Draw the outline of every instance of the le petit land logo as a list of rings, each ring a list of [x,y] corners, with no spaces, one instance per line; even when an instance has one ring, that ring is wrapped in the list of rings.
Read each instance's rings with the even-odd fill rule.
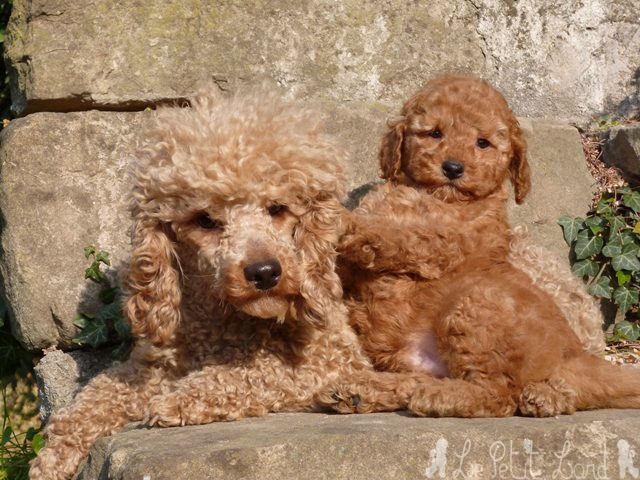
[[[467,458],[472,450],[472,442],[467,438],[459,451],[451,449],[447,440],[441,437],[430,451],[430,463],[423,474],[428,478],[450,478],[463,480],[481,478],[525,480],[545,480],[592,479],[596,480],[615,479],[628,479],[637,480],[640,476],[639,468],[634,464],[636,451],[626,439],[617,440],[617,467],[611,464],[607,456],[607,442],[603,441],[600,454],[596,457],[581,459],[573,451],[571,442],[567,440],[560,451],[544,453],[536,449],[531,439],[524,439],[521,443],[512,441],[507,442],[497,441],[491,445],[483,458],[487,458],[486,463],[472,462]],[[544,454],[551,455],[544,463],[541,459]]]

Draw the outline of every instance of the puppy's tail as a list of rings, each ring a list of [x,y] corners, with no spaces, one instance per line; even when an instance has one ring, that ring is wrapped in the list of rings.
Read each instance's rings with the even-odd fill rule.
[[[583,410],[603,408],[621,408],[640,409],[640,368],[635,368],[628,366],[616,366],[601,358],[586,353],[568,360],[560,375],[572,388],[576,394],[576,410]]]

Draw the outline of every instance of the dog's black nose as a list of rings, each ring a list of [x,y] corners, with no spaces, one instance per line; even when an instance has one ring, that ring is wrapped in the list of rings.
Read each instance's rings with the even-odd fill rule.
[[[464,169],[464,164],[456,161],[451,160],[447,160],[442,163],[442,170],[444,175],[451,180],[459,178],[463,175]]]
[[[252,263],[244,268],[244,274],[247,281],[253,283],[258,290],[267,290],[276,286],[281,278],[282,270],[280,263],[275,259],[271,259],[266,261]]]

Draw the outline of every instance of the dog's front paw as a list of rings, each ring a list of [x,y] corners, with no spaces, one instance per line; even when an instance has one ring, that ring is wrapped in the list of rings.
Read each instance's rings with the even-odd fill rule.
[[[344,384],[342,385],[333,385],[327,388],[316,395],[315,401],[318,406],[330,408],[340,413],[348,414],[349,413],[368,413],[372,410],[354,386]]]
[[[188,423],[183,412],[189,411],[188,399],[176,392],[167,394],[156,396],[150,399],[145,418],[144,423],[150,426],[170,427],[175,426],[182,426]]]
[[[571,414],[575,412],[575,400],[576,394],[570,387],[563,382],[558,380],[556,381],[552,380],[547,382],[537,382],[526,385],[521,394],[518,404],[518,408],[521,414],[525,416],[540,417],[547,417],[565,414]]]

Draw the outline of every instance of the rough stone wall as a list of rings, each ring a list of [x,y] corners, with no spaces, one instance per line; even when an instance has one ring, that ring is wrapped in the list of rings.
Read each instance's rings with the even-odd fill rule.
[[[91,308],[92,290],[83,279],[83,247],[93,242],[112,253],[116,266],[127,260],[129,218],[126,209],[126,170],[146,120],[145,106],[188,98],[206,81],[225,91],[267,79],[278,84],[287,94],[312,102],[329,113],[328,129],[337,135],[352,156],[352,188],[377,178],[376,150],[385,122],[416,89],[438,72],[472,73],[486,78],[501,88],[519,116],[544,118],[521,120],[529,139],[535,189],[526,207],[510,209],[514,221],[528,224],[534,237],[561,257],[568,256],[555,220],[562,214],[581,215],[588,209],[593,182],[584,165],[577,132],[566,120],[582,123],[601,111],[637,112],[640,49],[631,47],[640,37],[640,3],[631,0],[503,1],[494,0],[378,1],[245,1],[165,0],[96,2],[61,0],[14,0],[14,10],[6,42],[16,112],[25,117],[12,122],[0,138],[0,208],[2,219],[0,271],[15,334],[31,350],[53,345],[69,348],[76,329],[71,323],[77,309]]]
[[[134,109],[151,102],[190,96],[204,77],[215,80],[222,89],[233,89],[238,82],[253,82],[267,76],[298,96],[342,103],[356,101],[396,105],[434,73],[456,71],[484,76],[502,89],[519,115],[587,121],[594,112],[613,111],[629,115],[638,112],[640,49],[632,46],[640,44],[640,3],[634,0],[439,0],[424,2],[409,0],[341,0],[211,2],[204,0],[126,2],[122,0],[99,2],[63,0],[16,0],[12,25],[7,36],[7,54],[16,73],[13,84],[18,112],[49,110],[62,111],[93,108]]]

